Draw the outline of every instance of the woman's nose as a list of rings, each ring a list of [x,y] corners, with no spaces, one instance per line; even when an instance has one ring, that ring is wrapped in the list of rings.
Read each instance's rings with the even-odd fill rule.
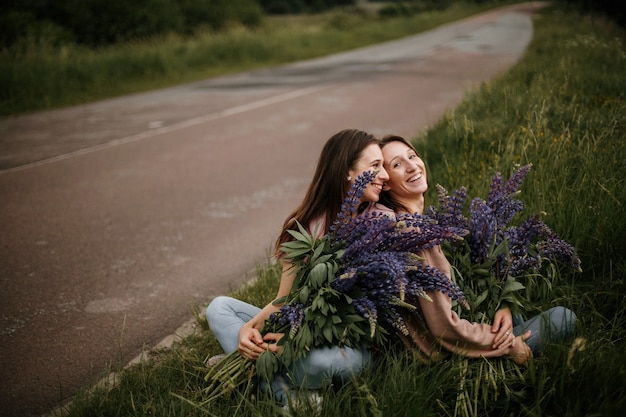
[[[389,176],[387,172],[384,168],[381,167],[380,171],[377,176],[378,178],[383,180],[384,181],[388,180],[389,178]]]

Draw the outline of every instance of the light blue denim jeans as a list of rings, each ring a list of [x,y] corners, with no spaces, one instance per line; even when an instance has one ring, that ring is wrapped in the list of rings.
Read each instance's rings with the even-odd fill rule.
[[[371,361],[371,357],[367,349],[357,349],[336,346],[312,349],[304,358],[299,360],[289,369],[287,374],[279,374],[272,383],[272,391],[276,399],[286,405],[289,396],[293,396],[295,389],[307,389],[311,390],[320,389],[323,385],[333,382],[344,383],[360,373]],[[232,352],[238,349],[239,333],[241,327],[259,312],[260,308],[230,297],[219,296],[210,303],[206,310],[207,319],[211,330],[226,353]]]
[[[526,341],[533,353],[534,358],[539,356],[543,348],[548,344],[560,342],[574,335],[576,322],[577,319],[575,313],[564,307],[558,306],[549,309],[542,313],[528,320],[524,321],[522,316],[517,315],[513,317],[513,331],[516,337],[531,329],[531,336]]]

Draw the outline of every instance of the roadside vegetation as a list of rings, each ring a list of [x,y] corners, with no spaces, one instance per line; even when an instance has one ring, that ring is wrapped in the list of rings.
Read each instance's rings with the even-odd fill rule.
[[[626,127],[626,54],[624,30],[608,20],[577,13],[557,5],[536,14],[534,39],[522,60],[508,73],[468,93],[462,104],[427,131],[417,132],[414,141],[427,163],[431,185],[438,183],[450,191],[465,184],[469,196],[485,196],[491,176],[498,170],[507,177],[518,165],[534,164],[521,190],[527,214],[545,210],[543,221],[578,249],[584,273],[563,272],[562,281],[553,283],[556,304],[567,306],[578,314],[577,340],[555,347],[523,369],[512,365],[510,360],[468,360],[454,357],[443,363],[427,366],[404,351],[392,351],[378,358],[370,371],[340,389],[326,388],[321,416],[574,416],[621,416],[626,408],[626,312],[625,263],[626,243],[626,144],[623,139]],[[280,415],[276,404],[261,392],[234,392],[229,398],[203,405],[207,358],[222,351],[203,320],[202,305],[194,308],[199,330],[166,350],[152,351],[150,358],[121,372],[117,382],[79,393],[66,411],[68,416],[257,416]],[[277,265],[270,262],[258,267],[258,277],[252,284],[235,292],[234,296],[261,306],[268,302],[276,290],[279,276]],[[364,26],[348,36],[361,39],[367,31]],[[304,409],[293,416],[311,415],[311,410]],[[370,22],[376,33],[383,23]],[[434,191],[428,204],[436,204]]]
[[[190,82],[220,75],[287,63],[343,51],[413,34],[510,2],[493,0],[487,1],[441,2],[446,8],[429,8],[391,4],[372,4],[366,1],[363,6],[345,6],[312,14],[265,14],[249,0],[239,0],[223,12],[224,20],[184,25],[185,30],[161,31],[153,35],[142,16],[130,22],[123,37],[110,32],[94,27],[95,32],[85,30],[98,22],[97,16],[78,21],[76,27],[84,30],[79,35],[49,22],[29,26],[27,19],[13,31],[22,30],[23,35],[14,34],[0,42],[0,117],[31,111],[85,103],[106,98]],[[15,16],[0,15],[0,25],[4,17],[13,25],[4,25],[8,34],[23,14]],[[121,9],[118,15],[123,15],[127,2],[117,2]],[[183,22],[189,21],[191,16],[178,18]],[[193,9],[186,14],[196,16]],[[239,2],[246,7],[235,7]]]

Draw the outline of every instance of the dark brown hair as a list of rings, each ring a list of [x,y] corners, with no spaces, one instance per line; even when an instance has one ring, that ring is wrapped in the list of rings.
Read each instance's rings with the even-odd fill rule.
[[[311,222],[318,217],[323,217],[325,230],[321,232],[326,233],[336,218],[345,197],[352,183],[347,179],[349,170],[353,168],[362,155],[363,150],[370,145],[379,143],[377,138],[371,134],[357,129],[347,129],[339,132],[328,139],[319,157],[316,170],[303,200],[293,213],[289,215],[285,221],[275,246],[276,254],[280,254],[280,245],[293,239],[287,230],[297,229],[296,220],[307,229]]]

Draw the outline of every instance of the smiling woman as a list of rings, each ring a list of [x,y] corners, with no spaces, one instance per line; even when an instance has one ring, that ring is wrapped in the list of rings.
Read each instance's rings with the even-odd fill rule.
[[[426,360],[433,360],[441,357],[442,349],[469,357],[509,357],[519,364],[525,364],[533,356],[538,356],[546,344],[570,337],[575,330],[576,316],[573,312],[563,307],[555,307],[527,321],[517,317],[514,319],[510,309],[503,305],[495,314],[492,324],[471,322],[460,318],[452,308],[452,300],[448,295],[435,291],[426,291],[432,301],[418,299],[424,318],[424,323],[408,319],[411,336],[404,339],[405,343],[424,355]],[[404,138],[396,135],[389,135],[382,139],[381,144],[384,160],[384,166],[390,174],[380,201],[397,213],[415,213],[422,214],[424,210],[424,194],[428,188],[425,165],[412,144]],[[440,270],[451,278],[451,266],[441,248],[437,246],[423,251],[422,255],[428,264]]]
[[[383,196],[383,203],[387,203],[388,207],[399,207],[408,213],[422,213],[424,206],[424,194],[428,188],[426,169],[425,165],[415,149],[406,141],[398,137],[386,137],[383,142],[384,146],[385,164],[389,177],[389,179],[382,190],[387,191]],[[393,192],[391,192],[391,184],[393,184]]]
[[[366,187],[359,201],[368,205],[378,201],[384,181],[389,179],[383,166],[383,156],[376,137],[364,131],[349,129],[338,132],[327,141],[318,160],[316,171],[303,200],[297,209],[287,217],[276,243],[276,255],[282,262],[282,273],[278,291],[274,301],[269,303],[262,309],[230,297],[222,296],[215,298],[206,309],[207,320],[211,329],[227,354],[237,351],[248,361],[255,362],[266,351],[277,353],[282,349],[278,343],[285,334],[281,333],[262,333],[265,324],[271,315],[278,313],[293,286],[297,270],[281,249],[285,243],[293,241],[300,225],[304,225],[313,236],[319,237],[327,233],[337,217],[344,199],[359,176],[366,172],[377,172],[376,179]],[[306,356],[295,361],[288,371],[276,375],[269,388],[280,403],[287,405],[294,396],[294,389],[316,390],[333,380],[348,380],[362,371],[370,363],[370,355],[366,348],[354,347],[325,346],[311,348]]]

